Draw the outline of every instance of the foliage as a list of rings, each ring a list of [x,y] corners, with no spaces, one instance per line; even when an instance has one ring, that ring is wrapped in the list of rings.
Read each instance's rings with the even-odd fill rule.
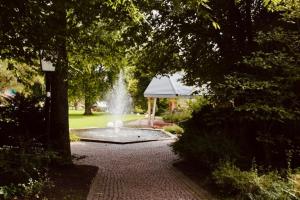
[[[20,147],[2,147],[0,150],[0,199],[11,199],[15,198],[34,199],[38,199],[44,188],[50,187],[50,181],[47,176],[47,169],[49,165],[53,160],[57,158],[56,154],[52,152],[46,151],[42,148],[37,146],[28,145],[24,145]]]
[[[43,189],[48,186],[49,181],[46,174],[48,166],[53,160],[58,159],[55,153],[45,150],[48,145],[48,138],[45,134],[45,127],[44,114],[41,103],[42,98],[31,96],[25,97],[23,94],[17,93],[15,97],[7,100],[7,104],[0,106],[0,133],[1,137],[0,148],[0,199],[38,199]]]
[[[291,182],[292,180],[295,186],[296,195],[300,196],[300,175],[299,170],[295,170],[297,171],[294,173],[295,174],[291,176]]]
[[[103,98],[110,87],[112,82],[112,72],[104,68],[104,66],[86,62],[80,61],[83,63],[77,65],[77,69],[73,72],[71,76],[69,94],[70,100],[74,102],[78,102],[82,99],[84,99],[85,105],[85,114],[89,115],[91,112],[92,106],[98,99]],[[81,68],[81,70],[78,69]]]
[[[0,144],[1,146],[6,145],[18,146],[25,142],[29,141],[36,144],[39,143],[46,144],[45,126],[45,122],[44,113],[41,103],[42,98],[38,97],[25,97],[24,95],[17,93],[15,97],[12,99],[7,100],[7,106],[0,106],[0,131],[1,139]]]
[[[19,198],[26,199],[41,199],[43,194],[43,191],[47,188],[51,187],[51,183],[50,180],[44,177],[40,177],[39,179],[34,180],[30,178],[27,183],[18,184],[16,185],[12,184],[8,186],[0,186],[0,199],[6,200],[17,199],[21,199]]]
[[[292,167],[297,166],[298,159],[297,146],[292,146],[297,144],[296,136],[285,134],[291,138],[284,138],[280,135],[273,134],[273,138],[268,137],[255,132],[257,130],[263,130],[265,123],[249,121],[242,118],[246,115],[243,113],[236,112],[230,107],[221,107],[215,108],[210,105],[205,106],[198,112],[193,113],[193,117],[183,124],[185,132],[173,146],[175,152],[187,159],[192,160],[196,163],[198,162],[208,168],[214,167],[214,164],[223,159],[237,160],[240,166],[245,167],[251,163],[252,158],[256,158],[257,162],[262,165],[287,168],[288,159]],[[280,126],[276,126],[277,130],[275,131],[288,130],[290,124],[285,124]]]
[[[71,45],[69,48],[69,59],[71,70],[69,71],[70,75],[69,88],[69,99],[74,102],[84,100],[86,109],[84,114],[91,114],[91,107],[98,100],[105,97],[106,92],[111,88],[117,73],[120,66],[126,65],[126,61],[125,54],[120,43],[122,29],[121,25],[105,20],[100,20],[95,22],[80,31],[76,43]],[[82,47],[82,43],[86,43],[84,47]]]
[[[70,45],[77,44],[80,33],[85,30],[89,31],[88,27],[96,21],[115,19],[114,23],[117,24],[125,21],[132,22],[136,22],[140,19],[138,10],[134,5],[132,1],[102,1],[98,0],[92,1],[68,1],[64,0],[60,1],[51,1],[51,4],[47,1],[29,0],[20,0],[22,1],[1,2],[0,6],[1,20],[0,26],[1,34],[0,42],[3,47],[0,52],[1,58],[14,58],[18,60],[31,63],[38,59],[39,54],[39,50],[44,50],[44,56],[48,59],[57,62],[57,54],[60,49],[57,48],[57,42],[64,40]],[[89,38],[84,41],[80,41],[83,47],[86,41],[87,43]]]
[[[47,60],[52,62],[57,69],[53,72],[52,91],[52,105],[51,103],[52,117],[50,135],[51,146],[65,157],[71,158],[70,152],[68,122],[68,101],[67,97],[68,87],[68,73],[69,69],[68,60],[68,51],[72,50],[73,46],[84,47],[89,41],[89,27],[100,21],[111,22],[115,24],[120,24],[125,22],[132,23],[138,22],[140,18],[139,11],[134,5],[132,1],[104,1],[100,0],[86,1],[78,1],[56,0],[52,1],[44,0],[41,1],[37,0],[15,0],[11,1],[1,1],[0,6],[0,46],[1,44],[0,56],[1,60],[6,59],[13,59],[17,61],[32,64],[38,66],[38,61],[41,56]],[[86,35],[85,40],[77,40],[81,35]],[[88,32],[82,33],[85,29]]]
[[[288,167],[277,160],[286,160],[286,152],[292,152],[292,166],[295,167],[299,166],[299,147],[300,141],[298,135],[299,130],[300,110],[299,104],[300,100],[299,91],[300,72],[299,65],[300,55],[299,46],[300,42],[299,31],[299,18],[291,18],[287,19],[286,16],[290,11],[283,13],[283,17],[279,15],[277,19],[272,21],[269,28],[263,31],[258,31],[254,39],[256,49],[249,55],[242,58],[236,65],[233,72],[224,76],[224,82],[217,85],[213,99],[216,104],[231,104],[234,115],[239,116],[239,122],[242,127],[249,125],[251,133],[246,130],[240,133],[245,136],[249,135],[256,140],[256,146],[260,146],[263,155],[256,154],[256,156],[267,165],[272,165],[282,167]]]
[[[2,91],[7,88],[10,88],[16,86],[17,82],[16,77],[10,72],[11,71],[7,69],[7,65],[6,67],[3,63],[0,63],[0,91]]]
[[[263,24],[271,18],[263,6],[261,1],[236,1],[232,0],[188,1],[168,1],[161,2],[151,1],[139,3],[141,10],[146,13],[145,20],[139,27],[135,26],[128,29],[128,35],[131,35],[129,42],[143,45],[136,45],[135,51],[139,51],[138,56],[138,65],[140,70],[149,73],[160,73],[166,74],[178,71],[184,70],[186,74],[185,80],[192,85],[201,85],[208,82],[212,85],[222,80],[224,74],[231,70],[231,65],[235,63],[242,56],[248,53],[252,45],[252,26],[251,22],[258,25]]]
[[[0,160],[1,175],[2,179],[1,181],[1,185],[6,184],[22,182],[27,180],[30,178],[38,178],[41,172],[38,170],[45,170],[45,168],[55,156],[52,152],[46,152],[40,147],[31,148],[27,147],[26,149],[23,147],[18,147],[12,148],[6,147],[2,147],[0,154],[1,155]]]
[[[172,144],[173,151],[188,161],[191,161],[193,164],[212,170],[220,160],[233,160],[238,159],[242,164],[247,162],[243,156],[241,151],[241,147],[235,141],[228,139],[225,135],[220,132],[211,132],[207,131],[209,127],[213,127],[218,130],[219,123],[214,119],[215,115],[211,115],[210,118],[192,118],[183,124],[184,128],[184,134],[180,135],[178,140]],[[206,122],[210,126],[205,126]],[[246,146],[243,148],[247,148]]]
[[[200,61],[183,68],[187,70],[189,79],[198,81],[197,77],[210,80],[210,105],[202,107],[199,112],[195,112],[192,118],[185,125],[185,134],[175,143],[174,148],[186,158],[194,158],[198,163],[207,158],[203,152],[200,157],[194,156],[202,144],[189,147],[189,143],[193,143],[207,141],[208,144],[216,144],[215,138],[222,138],[230,143],[221,145],[226,149],[233,145],[237,148],[237,154],[228,156],[237,160],[239,165],[248,165],[254,157],[259,164],[276,168],[287,168],[289,164],[293,167],[298,167],[300,162],[299,153],[299,146],[300,142],[298,134],[300,130],[299,123],[299,101],[299,77],[300,73],[299,66],[300,55],[299,50],[299,18],[294,12],[297,7],[291,6],[292,1],[281,2],[285,10],[271,12],[258,2],[250,1],[231,1],[224,7],[214,7],[218,5],[223,5],[224,1],[210,1],[209,4],[216,14],[220,12],[227,17],[216,16],[219,23],[221,37],[209,34],[203,36],[199,31],[195,39],[196,43],[204,38],[203,45],[216,43],[215,49],[202,50],[210,55],[201,60],[202,52],[197,54],[196,50],[187,50],[186,55],[193,55],[195,60]],[[215,162],[224,158],[222,154],[214,153]],[[247,14],[250,5],[251,9],[250,22]],[[215,152],[216,150],[207,148],[207,152]],[[182,36],[192,38],[187,33]],[[184,30],[178,22],[180,30]],[[212,71],[205,68],[210,66]],[[203,68],[205,73],[196,74],[202,72]],[[173,16],[167,15],[174,20]],[[184,56],[185,61],[189,60]]]
[[[174,134],[180,135],[184,133],[184,130],[179,126],[175,124],[170,126],[165,126],[163,129],[166,131],[171,133]]]
[[[162,116],[163,120],[167,122],[178,123],[182,122],[190,118],[191,118],[191,112],[186,110],[178,110],[180,111],[168,112],[164,113]]]
[[[168,107],[167,108],[167,103],[164,109],[165,112],[162,115],[163,119],[168,122],[176,123],[180,123],[185,121],[191,118],[192,117],[192,113],[195,112],[199,111],[202,107],[208,104],[208,100],[204,97],[202,96],[198,96],[193,99],[189,100],[186,101],[187,104],[188,105],[183,108],[180,107],[180,105],[178,105],[178,109],[176,109],[172,112],[168,111],[166,111]],[[167,99],[164,101],[167,102]]]
[[[159,115],[164,115],[164,113],[168,112],[169,108],[169,100],[165,98],[160,98],[162,99],[157,99],[156,106],[156,115],[161,116]],[[147,102],[145,97],[144,96],[144,101]]]
[[[135,106],[139,106],[143,111],[144,114],[147,110],[147,102],[144,96],[144,92],[149,84],[154,75],[153,74],[148,72],[149,71],[144,71],[140,70],[138,65],[135,66],[137,57],[136,52],[129,52],[128,54],[129,58],[128,59],[132,62],[130,67],[126,67],[127,70],[128,90],[133,100],[134,107]],[[160,109],[160,106],[157,108]]]
[[[209,104],[209,102],[207,98],[203,96],[196,96],[195,98],[188,101],[188,108],[191,112],[195,112],[199,111],[202,107],[208,104]]]
[[[69,135],[70,137],[70,142],[75,142],[80,141],[80,137],[79,137],[73,132],[71,130]]]
[[[271,200],[280,199],[291,200],[295,200],[300,198],[300,196],[297,196],[295,189],[295,184],[291,178],[285,178],[281,176],[278,172],[274,171],[263,173],[259,173],[255,167],[248,171],[243,171],[230,162],[224,162],[219,165],[217,169],[213,173],[213,177],[217,185],[226,196],[231,196],[236,199],[258,199]]]
[[[144,108],[143,110],[141,106],[137,105],[134,107],[134,113],[142,114],[146,112],[145,111]]]
[[[23,63],[15,62],[17,61],[10,59],[12,60],[7,60],[0,62],[0,92],[5,90],[6,89],[13,89],[18,92],[20,92],[26,95],[27,96],[41,96],[42,94],[43,89],[42,85],[43,81],[42,77],[39,72],[39,68],[38,68],[34,66],[30,66]]]

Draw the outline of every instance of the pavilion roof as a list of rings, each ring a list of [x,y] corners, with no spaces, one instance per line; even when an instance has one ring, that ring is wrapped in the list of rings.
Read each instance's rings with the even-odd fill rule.
[[[158,75],[153,78],[148,86],[144,92],[144,96],[146,97],[161,98],[169,98],[184,97],[188,97],[186,98],[192,97],[194,92],[196,91],[196,87],[194,86],[188,86],[183,83],[182,80],[184,74],[182,72],[178,72],[172,75],[168,75],[162,76],[163,75]]]

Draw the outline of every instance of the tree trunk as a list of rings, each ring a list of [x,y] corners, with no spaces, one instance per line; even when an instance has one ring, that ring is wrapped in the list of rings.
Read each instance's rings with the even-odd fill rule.
[[[93,114],[92,111],[92,106],[93,104],[90,100],[89,96],[87,95],[85,95],[85,110],[84,115],[92,115]]]
[[[68,110],[68,86],[67,82],[68,68],[68,64],[66,46],[66,16],[65,1],[56,1],[58,19],[60,20],[60,24],[56,24],[59,31],[57,38],[57,54],[58,58],[55,66],[56,70],[53,75],[52,79],[52,83],[51,112],[51,119],[50,142],[51,148],[61,156],[64,162],[68,163],[72,162],[71,159],[70,143],[69,136]]]
[[[77,110],[78,110],[79,103],[76,101],[74,103],[74,109]]]

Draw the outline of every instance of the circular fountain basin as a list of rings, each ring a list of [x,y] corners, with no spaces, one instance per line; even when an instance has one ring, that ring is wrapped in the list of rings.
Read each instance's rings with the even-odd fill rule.
[[[81,140],[86,141],[101,142],[121,144],[137,143],[142,142],[146,142],[164,140],[174,139],[176,137],[166,132],[159,130],[147,129],[125,128],[90,128],[88,129],[72,129],[72,133],[73,132],[78,136],[79,136]]]

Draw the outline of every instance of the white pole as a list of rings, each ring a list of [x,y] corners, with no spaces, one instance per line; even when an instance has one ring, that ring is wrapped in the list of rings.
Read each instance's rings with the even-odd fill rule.
[[[157,98],[154,98],[153,109],[153,119],[151,121],[151,125],[153,128],[155,116],[156,104]]]
[[[148,98],[148,125],[151,125],[151,100],[152,99]]]

